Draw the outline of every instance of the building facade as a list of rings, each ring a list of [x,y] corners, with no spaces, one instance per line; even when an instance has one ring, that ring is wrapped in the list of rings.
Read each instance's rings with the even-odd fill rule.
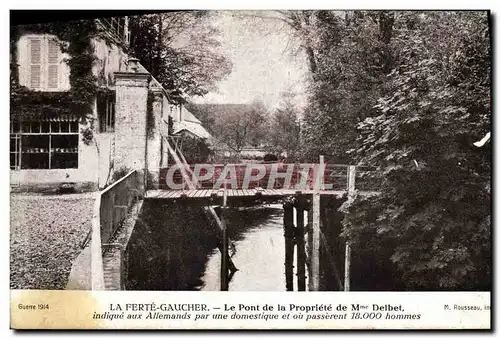
[[[128,54],[129,37],[128,18],[96,19],[96,24],[102,33],[91,40],[94,57],[92,73],[97,80],[98,90],[92,102],[92,111],[83,120],[69,109],[56,115],[43,115],[44,106],[35,106],[33,110],[43,110],[34,118],[10,119],[10,152],[11,188],[15,190],[54,190],[64,185],[74,186],[79,190],[93,190],[104,187],[111,182],[114,173],[134,169],[147,170],[153,187],[157,182],[160,168],[168,164],[168,151],[164,144],[168,139],[168,127],[169,115],[177,125],[182,121],[181,108],[171,103],[165,90],[138,61]],[[12,55],[17,63],[17,76],[20,86],[36,93],[66,93],[70,91],[72,70],[68,63],[67,41],[62,41],[52,34],[27,32],[20,35],[16,42],[16,54]]]

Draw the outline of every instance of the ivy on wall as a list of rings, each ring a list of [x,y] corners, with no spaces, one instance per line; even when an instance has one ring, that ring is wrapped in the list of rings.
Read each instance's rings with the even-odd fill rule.
[[[94,20],[83,20],[81,21],[46,23],[21,26],[12,26],[10,30],[10,38],[11,58],[10,62],[11,118],[17,120],[25,120],[54,117],[63,114],[72,115],[85,121],[88,115],[92,114],[95,97],[98,90],[97,79],[92,73],[92,67],[95,60],[92,38],[99,35],[99,31]],[[17,43],[22,34],[54,34],[61,42],[61,50],[69,55],[66,61],[70,69],[69,79],[71,90],[63,92],[47,92],[35,91],[19,84],[19,67],[17,63]]]
[[[155,93],[151,91],[148,91],[147,102],[146,123],[147,135],[149,139],[150,139],[154,138],[155,128],[155,118],[153,109],[153,105],[155,98]]]
[[[169,136],[174,134],[173,124],[174,124],[173,118],[169,115],[168,118],[168,134]]]

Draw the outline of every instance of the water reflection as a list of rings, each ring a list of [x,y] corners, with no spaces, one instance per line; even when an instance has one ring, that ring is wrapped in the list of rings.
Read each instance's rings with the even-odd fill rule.
[[[126,281],[126,290],[187,290],[220,291],[220,253],[217,247],[217,235],[219,231],[206,219],[200,206],[180,203],[168,206],[160,202],[147,201],[137,222],[127,250],[129,260]],[[238,269],[229,284],[229,291],[285,291],[284,260],[283,212],[282,205],[261,205],[250,208],[238,208],[230,209],[225,212],[229,238],[234,242],[236,250],[232,259]],[[334,268],[343,280],[345,241],[340,235],[342,215],[337,209],[343,200],[324,199],[322,222],[324,237],[328,242],[328,248],[322,245],[320,252],[320,290],[336,291],[340,288],[334,273]],[[404,290],[396,278],[396,269],[390,261],[390,256],[382,258],[375,256],[364,248],[360,247],[351,249],[351,291],[393,290]],[[294,288],[297,289],[297,277],[294,273]],[[296,268],[296,248],[293,268]],[[379,244],[386,247],[390,251],[391,247],[384,244]],[[371,240],[367,234],[367,242]],[[307,212],[305,218],[307,224]]]
[[[148,202],[144,207],[133,233],[128,247],[129,265],[126,289],[134,290],[219,290],[220,253],[217,247],[216,231],[204,216],[200,207],[179,204],[171,206],[166,206],[160,203]],[[229,285],[229,290],[284,290],[284,242],[282,224],[282,205],[272,205],[248,208],[230,209],[224,214],[228,227],[228,235],[235,245],[236,251],[232,258],[239,270],[233,277]]]
[[[252,228],[247,229],[241,234],[240,239],[234,242],[236,253],[231,258],[239,270],[235,273],[230,282],[229,287],[229,291],[285,291],[284,262],[284,247],[283,226],[282,205],[272,205],[266,208],[274,212],[268,218]],[[200,290],[209,291],[216,291],[220,289],[220,268],[221,256],[219,250],[214,250],[210,255],[207,262],[202,280],[204,280]],[[236,218],[230,219],[230,227],[239,222]]]

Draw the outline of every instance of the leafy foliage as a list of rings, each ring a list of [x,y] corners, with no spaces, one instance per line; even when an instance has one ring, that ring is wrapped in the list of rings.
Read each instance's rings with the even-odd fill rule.
[[[349,163],[350,157],[346,152],[356,144],[357,135],[356,124],[374,112],[373,106],[384,87],[387,70],[391,63],[391,51],[386,38],[392,30],[391,19],[393,14],[382,12],[360,12],[348,13],[342,16],[330,11],[318,11],[314,22],[317,37],[314,43],[316,67],[310,85],[310,103],[305,112],[304,143],[312,146],[307,149],[307,156],[311,159],[316,159],[321,154],[330,154],[336,163]]]
[[[210,22],[210,13],[200,11],[190,11],[188,12],[174,12],[143,15],[131,18],[131,50],[140,61],[163,86],[169,93],[172,101],[180,103],[184,102],[184,96],[203,96],[213,89],[215,84],[231,73],[232,66],[230,62],[218,49],[219,43],[216,39],[218,32]]]
[[[182,150],[184,157],[185,155],[186,161],[190,164],[202,163],[206,163],[210,160],[208,159],[214,154],[207,143],[204,139],[188,137],[184,137],[182,141]]]
[[[11,116],[16,119],[30,119],[42,117],[51,117],[63,114],[71,114],[84,119],[91,114],[95,96],[98,90],[95,76],[92,72],[92,68],[95,57],[91,39],[100,34],[93,19],[68,22],[58,22],[11,27],[11,60],[10,64]],[[20,36],[27,33],[52,34],[59,38],[62,51],[68,53],[69,57],[66,61],[71,69],[69,78],[71,87],[69,92],[46,92],[34,91],[19,85],[18,77],[17,52],[17,42]]]
[[[301,136],[301,128],[299,118],[299,109],[295,107],[291,99],[294,93],[284,93],[283,98],[283,103],[280,107],[276,109],[270,120],[270,125],[266,138],[268,151],[274,154],[281,154],[285,152],[287,155],[287,161],[293,161],[298,160],[301,156],[302,149]]]
[[[278,11],[278,15],[292,30],[307,58],[310,71],[309,102],[302,127],[305,157],[315,160],[320,153],[331,157],[333,162],[378,166],[379,196],[369,197],[359,196],[344,203],[341,209],[345,214],[343,235],[351,240],[356,265],[366,258],[377,258],[377,265],[397,274],[393,278],[396,285],[406,289],[485,289],[491,288],[490,177],[491,150],[489,143],[480,149],[472,145],[490,130],[491,105],[490,91],[491,51],[487,12],[312,11]]]
[[[490,127],[490,52],[487,17],[484,13],[465,12],[449,13],[431,12],[408,16],[399,16],[392,46],[397,56],[397,63],[387,78],[387,93],[374,106],[376,113],[358,124],[360,147],[351,151],[361,162],[378,165],[381,170],[381,196],[369,199],[360,197],[342,207],[348,213],[344,221],[345,234],[359,246],[367,247],[360,239],[390,239],[392,243],[391,261],[397,266],[407,287],[418,289],[484,289],[490,286],[491,249],[490,244],[490,146],[480,149],[473,146],[473,142],[479,140]],[[372,247],[376,256],[381,247]]]
[[[238,156],[244,147],[259,147],[265,140],[267,133],[266,123],[268,118],[267,108],[260,102],[256,101],[250,104],[192,104],[187,106],[189,110],[199,117],[204,125],[220,145],[213,145],[216,147],[227,148]]]

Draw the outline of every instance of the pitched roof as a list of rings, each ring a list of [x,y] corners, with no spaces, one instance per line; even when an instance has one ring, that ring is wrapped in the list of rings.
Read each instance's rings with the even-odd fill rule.
[[[204,139],[211,139],[211,136],[209,132],[200,124],[188,121],[183,121],[181,122],[174,122],[173,129],[174,130],[173,134],[177,134],[183,132],[183,131],[187,131],[194,135],[195,136]]]
[[[182,106],[182,115],[183,121],[187,121],[199,124],[201,125],[202,124],[200,120],[195,117],[189,110],[187,110],[185,106]]]
[[[175,134],[180,132],[186,130],[198,137],[204,139],[211,139],[212,136],[210,134],[202,125],[201,121],[196,118],[189,110],[182,106],[182,121],[174,121],[173,129]]]

